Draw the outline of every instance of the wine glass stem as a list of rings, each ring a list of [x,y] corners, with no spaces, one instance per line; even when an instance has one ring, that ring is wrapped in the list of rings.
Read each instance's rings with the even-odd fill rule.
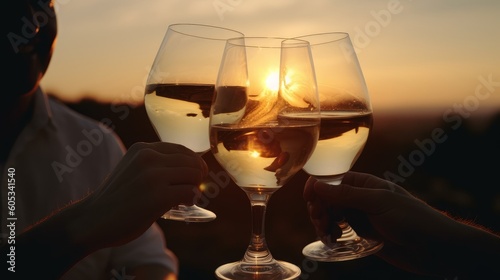
[[[273,258],[267,246],[265,235],[265,218],[267,206],[267,202],[272,194],[264,193],[246,192],[249,198],[251,203],[252,231],[250,243],[244,255],[244,262],[256,264],[263,264],[272,262]]]

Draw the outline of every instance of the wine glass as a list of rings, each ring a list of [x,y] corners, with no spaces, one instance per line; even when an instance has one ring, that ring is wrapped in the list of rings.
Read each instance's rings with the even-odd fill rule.
[[[372,109],[368,92],[356,54],[348,34],[340,32],[332,32],[297,37],[310,42],[314,63],[321,108],[321,125],[319,141],[312,155],[303,168],[310,175],[320,181],[333,185],[340,184],[345,173],[349,171],[360,155],[367,141],[372,124]],[[321,241],[312,242],[303,249],[303,254],[310,259],[318,261],[341,261],[359,258],[375,253],[384,246],[378,241],[364,238],[358,235],[343,217],[338,219],[338,224],[342,231],[342,236],[333,243],[326,245]]]
[[[147,114],[155,130],[161,141],[175,143],[183,145],[197,153],[202,154],[210,149],[208,131],[210,107],[214,91],[214,87],[226,40],[233,37],[244,36],[240,32],[224,28],[208,25],[179,23],[170,25],[161,44],[147,79],[144,101]],[[211,221],[217,217],[214,213],[195,205],[196,197],[200,194],[200,190],[194,190],[195,197],[192,204],[181,204],[174,207],[161,217],[167,219],[190,222],[200,222]]]
[[[266,207],[271,195],[280,188],[295,174],[300,170],[310,156],[317,142],[320,121],[319,104],[313,66],[308,42],[294,39],[258,37],[228,39],[220,68],[210,115],[210,137],[211,149],[215,158],[228,173],[232,179],[247,195],[250,201],[252,216],[252,227],[250,243],[241,261],[225,264],[216,269],[216,274],[219,279],[296,279],[300,274],[300,269],[291,263],[275,260],[267,247],[264,228]]]

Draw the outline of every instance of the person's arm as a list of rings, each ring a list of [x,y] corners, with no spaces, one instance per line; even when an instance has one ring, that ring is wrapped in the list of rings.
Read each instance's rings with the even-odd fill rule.
[[[331,209],[341,210],[345,213],[349,222],[360,235],[368,236],[384,241],[384,248],[376,254],[395,266],[420,274],[437,275],[453,279],[485,272],[499,274],[500,270],[497,266],[500,259],[500,237],[479,227],[454,219],[443,213],[431,207],[424,202],[416,198],[399,186],[390,182],[368,174],[350,172],[345,175],[342,185],[334,186],[328,185],[317,181],[311,177],[306,183],[304,197],[308,203],[309,214],[318,234],[326,244],[331,239],[340,238],[340,230],[335,224]]]
[[[27,279],[31,277],[37,277],[45,279],[58,279],[75,264],[86,256],[103,247],[108,247],[104,241],[97,242],[97,240],[90,237],[90,231],[95,231],[99,234],[99,229],[91,230],[91,224],[84,224],[80,218],[84,216],[81,214],[89,211],[94,212],[83,202],[79,202],[59,211],[59,212],[17,237],[15,247],[16,260],[15,272],[11,274],[5,274],[10,277],[14,276],[16,278],[1,278],[4,279]],[[164,266],[159,264],[147,264],[134,267],[126,275],[138,280],[173,280],[177,279],[175,273]],[[5,256],[8,252],[9,246],[3,246],[0,254]],[[120,239],[120,233],[116,235]],[[95,214],[88,214],[91,216]]]
[[[6,245],[2,246],[0,250],[2,256],[6,256],[14,251],[15,257],[8,257],[7,260],[15,261],[7,264],[7,268],[3,263],[1,275],[8,277],[3,279],[27,279],[34,278],[57,279],[68,269],[75,263],[93,251],[93,249],[85,246],[85,243],[74,238],[74,234],[72,228],[77,228],[71,225],[81,213],[85,211],[85,207],[80,203],[75,203],[28,230],[20,235],[16,236],[14,244]]]
[[[454,225],[450,227],[451,231],[447,236],[443,236],[443,240],[432,240],[436,243],[436,248],[440,250],[442,258],[444,258],[444,265],[447,265],[449,269],[445,272],[445,276],[451,279],[455,278],[462,279],[500,279],[500,236],[484,228],[469,221],[464,221],[456,220],[449,218],[453,221]]]
[[[180,145],[161,143],[146,144],[139,143],[132,146],[119,164],[96,192],[92,193],[88,197],[61,210],[35,225],[16,237],[15,244],[2,246],[0,251],[3,256],[9,255],[10,246],[15,246],[15,273],[2,268],[2,275],[7,275],[9,279],[27,279],[32,278],[57,279],[73,265],[84,257],[98,249],[124,244],[136,238],[144,232],[167,210],[182,201],[192,200],[193,193],[192,189],[198,186],[207,173],[207,166],[200,157],[190,150]]]

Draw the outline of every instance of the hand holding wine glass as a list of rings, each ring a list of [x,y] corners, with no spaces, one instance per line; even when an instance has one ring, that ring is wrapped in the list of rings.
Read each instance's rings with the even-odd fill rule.
[[[310,42],[314,62],[321,108],[321,125],[320,136],[315,151],[304,167],[305,171],[316,179],[331,185],[337,185],[341,183],[345,173],[349,171],[360,155],[368,138],[369,132],[372,126],[372,110],[369,96],[354,48],[347,33],[333,32],[298,37]],[[382,242],[361,237],[351,227],[342,215],[338,215],[338,225],[342,231],[342,236],[329,242],[323,237],[324,242],[318,241],[307,245],[303,250],[304,256],[317,261],[340,261],[358,258],[375,253],[383,246]],[[326,203],[321,203],[321,197],[317,197],[317,203],[326,207]],[[335,211],[333,208],[324,211]]]
[[[316,196],[321,196],[323,201],[330,206],[347,211],[350,223],[366,237],[371,236],[383,241],[385,250],[381,250],[376,253],[378,257],[399,268],[419,275],[440,276],[445,279],[499,279],[498,261],[500,257],[500,235],[481,225],[476,224],[472,221],[458,217],[452,217],[438,209],[434,208],[393,182],[382,179],[371,174],[349,171],[345,175],[340,185],[329,185],[310,177],[305,184],[304,197],[309,203],[308,210],[312,219],[325,221],[314,225],[319,236],[324,236],[328,234],[339,236],[340,229],[328,223],[329,215],[315,201]]]
[[[145,96],[145,107],[150,120],[161,141],[174,143],[183,145],[197,153],[202,154],[209,150],[210,146],[208,134],[209,115],[215,82],[226,40],[230,38],[244,36],[239,32],[224,28],[206,25],[194,24],[174,24],[169,26],[155,59],[147,80]],[[191,222],[210,221],[216,218],[215,214],[192,203],[186,202],[165,213],[161,218]],[[192,195],[199,194],[199,190]]]
[[[292,39],[249,37],[231,39],[227,42],[216,85],[216,91],[210,113],[210,135],[211,149],[215,158],[228,173],[236,184],[246,193],[251,203],[252,215],[252,231],[249,245],[242,260],[220,266],[216,271],[218,279],[296,279],[300,274],[300,268],[287,262],[275,260],[267,247],[264,228],[266,207],[271,195],[280,188],[303,167],[315,147],[319,133],[319,103],[309,45],[306,41]]]

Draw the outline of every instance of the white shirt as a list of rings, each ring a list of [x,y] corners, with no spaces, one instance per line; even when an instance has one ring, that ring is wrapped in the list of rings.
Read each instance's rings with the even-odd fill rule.
[[[48,97],[40,90],[36,92],[33,118],[20,134],[13,147],[4,166],[0,166],[2,171],[0,184],[1,206],[1,232],[0,241],[5,242],[9,234],[7,226],[7,217],[15,217],[17,235],[24,229],[70,203],[86,196],[98,187],[107,174],[112,170],[122,157],[125,149],[118,137],[109,129],[86,117],[71,110],[63,104]],[[88,256],[72,268],[62,279],[119,279],[124,277],[123,270],[142,264],[153,263],[160,264],[177,273],[177,259],[165,246],[163,235],[158,225],[155,224],[137,239],[122,246],[100,250]],[[7,197],[8,195],[7,172],[9,168],[15,168],[15,213],[9,213]],[[108,211],[114,211],[111,204]]]

